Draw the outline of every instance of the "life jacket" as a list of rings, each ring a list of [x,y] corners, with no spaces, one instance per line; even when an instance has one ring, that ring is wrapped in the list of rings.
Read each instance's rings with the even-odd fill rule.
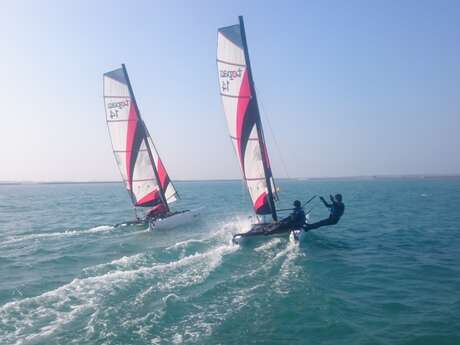
[[[293,223],[297,225],[301,225],[305,223],[306,219],[306,217],[305,213],[303,209],[299,207],[300,208],[295,208],[291,215]]]

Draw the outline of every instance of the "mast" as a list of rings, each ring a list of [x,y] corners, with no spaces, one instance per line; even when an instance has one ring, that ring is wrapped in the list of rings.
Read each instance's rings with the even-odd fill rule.
[[[158,181],[158,186],[161,200],[169,213],[169,206],[167,202],[165,197],[163,188],[160,181],[154,158],[147,140],[147,130],[144,122],[141,117],[140,113],[130,81],[129,76],[126,69],[125,64],[122,64],[122,68],[126,78],[129,91],[131,98],[134,103],[138,118],[142,125],[143,126],[145,135],[143,140],[144,140],[148,153],[150,159],[152,163],[152,166],[157,183]]]
[[[261,153],[266,183],[268,191],[268,198],[273,220],[277,221],[277,216],[272,187],[269,174],[271,176],[269,169],[268,169],[266,160],[268,156],[266,150],[266,146],[264,140],[262,125],[257,99],[253,78],[249,55],[245,32],[243,17],[239,15],[239,22],[241,33],[242,41],[248,74],[251,92],[257,113],[256,125]]]

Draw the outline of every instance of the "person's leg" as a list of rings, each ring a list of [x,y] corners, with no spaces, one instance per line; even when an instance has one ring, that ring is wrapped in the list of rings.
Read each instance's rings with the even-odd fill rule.
[[[324,226],[336,224],[336,221],[334,224],[334,220],[332,220],[329,218],[318,221],[318,222],[310,224],[306,224],[303,229],[306,231],[319,228]]]

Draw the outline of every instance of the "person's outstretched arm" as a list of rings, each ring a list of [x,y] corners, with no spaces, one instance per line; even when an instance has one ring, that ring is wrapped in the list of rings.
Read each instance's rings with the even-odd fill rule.
[[[320,199],[323,203],[325,206],[325,207],[329,208],[332,207],[332,204],[328,204],[325,199],[321,196]]]
[[[331,202],[330,206],[337,205],[337,202],[331,194],[330,197]]]

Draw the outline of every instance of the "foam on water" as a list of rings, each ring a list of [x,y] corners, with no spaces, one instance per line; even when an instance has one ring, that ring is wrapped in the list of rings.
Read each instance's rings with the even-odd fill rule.
[[[202,282],[221,262],[223,256],[237,250],[237,246],[227,245],[221,245],[204,252],[191,255],[172,262],[153,264],[142,262],[146,265],[135,269],[128,269],[134,264],[138,264],[143,258],[143,253],[115,260],[107,265],[115,269],[101,275],[75,279],[70,283],[36,297],[28,298],[8,303],[0,308],[0,321],[9,331],[1,331],[0,336],[12,343],[19,343],[24,340],[28,340],[49,336],[56,330],[75,319],[77,315],[88,309],[96,311],[101,299],[110,294],[114,288],[118,289],[126,287],[138,279],[147,280],[158,278],[160,273],[164,280],[156,281],[155,288],[151,287],[139,294],[135,301],[140,302],[151,290],[162,291],[168,291],[175,288],[184,287]],[[96,272],[99,268],[86,270]]]
[[[339,225],[307,233],[305,242],[300,245],[285,238],[267,238],[247,246],[231,245],[232,234],[249,230],[251,221],[245,214],[251,206],[238,182],[184,183],[180,189],[187,199],[178,208],[195,204],[212,206],[204,212],[204,222],[171,231],[153,232],[134,226],[115,228],[107,226],[94,227],[90,224],[113,224],[130,217],[132,211],[121,185],[100,185],[16,187],[3,191],[9,204],[0,208],[0,264],[0,336],[0,344],[108,344],[244,344],[254,340],[269,344],[341,344],[428,343],[459,344],[460,336],[457,326],[460,322],[460,264],[458,228],[460,216],[451,206],[460,191],[459,182],[425,181],[395,181],[352,182],[282,181],[283,201],[313,193],[323,195],[339,190],[346,198],[347,210]],[[322,218],[328,211],[317,206],[311,217],[315,220]],[[4,211],[8,209],[21,210],[15,218]],[[26,197],[31,206],[25,210],[21,203]],[[69,200],[54,208],[57,198]]]
[[[275,288],[275,291],[281,294],[288,294],[291,289],[292,284],[294,284],[296,276],[301,270],[301,266],[295,264],[296,259],[304,254],[300,251],[298,242],[293,240],[289,240],[285,249],[279,252],[274,258],[275,261],[281,257],[285,257],[278,274],[274,284]]]
[[[268,251],[272,249],[280,244],[282,240],[280,238],[276,237],[272,239],[268,239],[267,237],[267,242],[264,243],[258,247],[257,246],[254,250],[258,252],[263,252]]]
[[[19,236],[7,237],[4,241],[0,242],[0,245],[5,245],[25,241],[31,241],[50,238],[66,237],[73,236],[79,236],[83,235],[92,234],[104,233],[109,232],[115,229],[113,226],[103,225],[84,230],[68,230],[61,232],[44,233],[23,235]]]

